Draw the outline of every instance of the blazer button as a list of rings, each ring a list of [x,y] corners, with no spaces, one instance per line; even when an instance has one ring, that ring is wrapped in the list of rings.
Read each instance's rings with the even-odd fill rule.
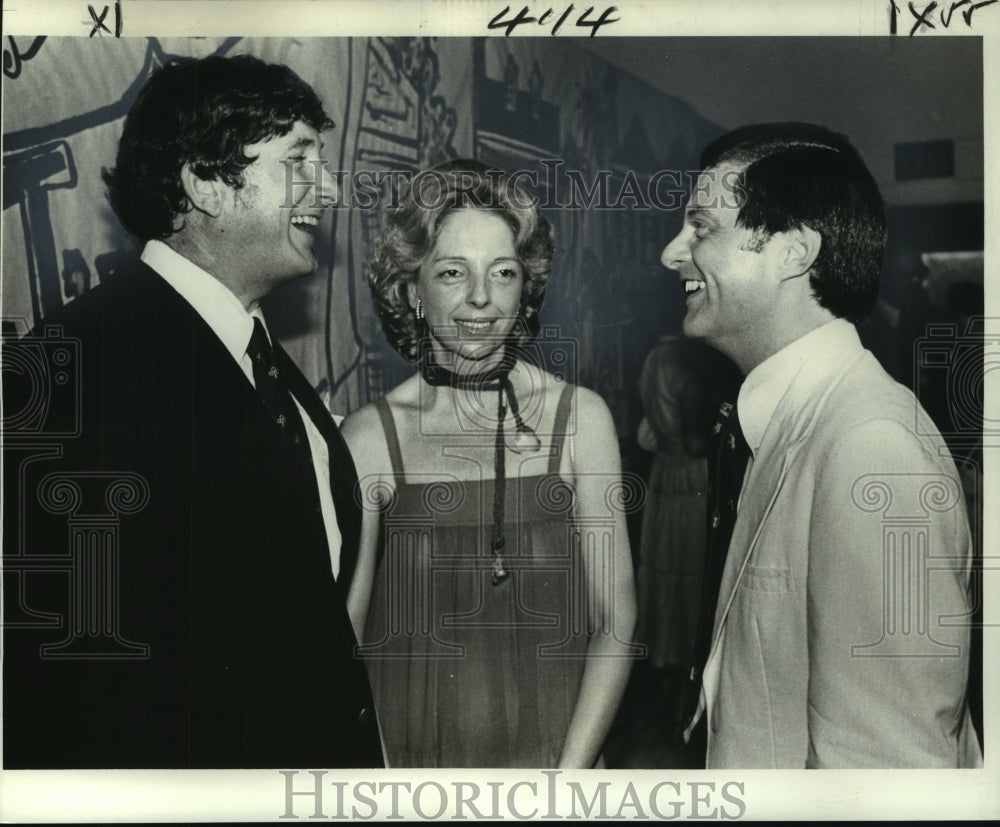
[[[369,716],[369,711],[367,707],[362,707],[358,715],[358,723],[364,723],[368,720]]]

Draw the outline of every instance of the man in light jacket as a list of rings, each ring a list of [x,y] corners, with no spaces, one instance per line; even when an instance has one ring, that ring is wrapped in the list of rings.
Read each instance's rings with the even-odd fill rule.
[[[939,433],[911,392],[891,379],[861,344],[854,326],[875,303],[885,236],[884,210],[877,186],[860,156],[844,137],[810,124],[762,124],[739,129],[718,139],[703,151],[701,174],[686,210],[684,226],[663,252],[661,262],[681,276],[687,299],[684,333],[707,341],[734,360],[746,376],[735,407],[751,456],[738,498],[733,533],[726,555],[699,708],[708,720],[708,767],[735,768],[969,767],[981,765],[981,753],[966,701],[969,656],[968,585],[972,544],[959,479]]]

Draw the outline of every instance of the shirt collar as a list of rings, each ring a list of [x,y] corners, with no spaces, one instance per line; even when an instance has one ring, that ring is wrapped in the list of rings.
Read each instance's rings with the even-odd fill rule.
[[[819,369],[858,338],[854,325],[843,319],[835,319],[811,331],[772,355],[749,373],[743,383],[739,393],[737,406],[740,425],[752,453],[756,456],[766,430],[780,401],[795,377],[808,361],[813,369]]]
[[[235,360],[239,363],[243,359],[253,331],[253,319],[258,318],[264,323],[263,315],[258,304],[249,314],[233,293],[217,279],[160,240],[151,240],[146,243],[140,259],[153,269],[189,303],[219,338]]]

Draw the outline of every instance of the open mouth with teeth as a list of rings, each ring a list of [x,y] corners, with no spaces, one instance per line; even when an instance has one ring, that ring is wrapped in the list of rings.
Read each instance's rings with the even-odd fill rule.
[[[481,333],[489,331],[492,328],[494,320],[490,319],[486,320],[480,320],[456,320],[456,324],[461,332],[474,333]]]
[[[315,234],[319,224],[319,218],[315,216],[305,215],[294,215],[291,219],[291,223],[294,227],[310,234]]]
[[[683,288],[686,295],[689,296],[694,294],[705,288],[705,282],[691,279],[686,279],[683,283]]]

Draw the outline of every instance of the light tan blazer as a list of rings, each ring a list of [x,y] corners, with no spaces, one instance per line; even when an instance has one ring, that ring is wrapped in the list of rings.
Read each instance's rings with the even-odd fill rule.
[[[910,391],[892,380],[858,341],[835,353],[816,353],[799,371],[779,403],[748,474],[720,590],[712,648],[705,673],[702,702],[708,716],[708,766],[721,768],[922,767],[980,767],[982,759],[965,698],[969,656],[968,587],[971,540],[959,478],[937,430]]]

